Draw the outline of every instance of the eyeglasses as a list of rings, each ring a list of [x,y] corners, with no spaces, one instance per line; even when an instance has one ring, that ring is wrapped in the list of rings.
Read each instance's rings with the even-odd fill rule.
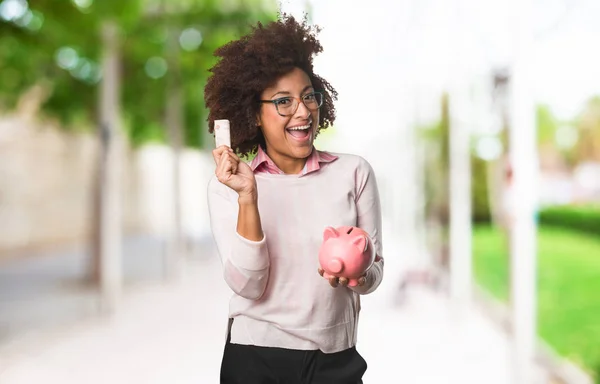
[[[295,114],[301,101],[309,110],[313,111],[317,110],[323,105],[323,93],[315,91],[305,94],[301,99],[290,96],[283,97],[272,100],[258,100],[262,103],[270,103],[274,104],[279,115],[283,117],[291,116]]]

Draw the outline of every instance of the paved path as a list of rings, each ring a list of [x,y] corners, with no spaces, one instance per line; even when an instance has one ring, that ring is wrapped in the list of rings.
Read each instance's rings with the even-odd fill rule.
[[[134,242],[129,249],[143,255],[128,259],[128,284],[119,312],[111,317],[98,316],[94,291],[57,284],[49,275],[62,276],[62,281],[76,281],[82,269],[81,261],[74,254],[59,257],[47,258],[2,268],[0,275],[0,315],[5,328],[4,338],[0,340],[0,383],[5,384],[84,384],[217,383],[223,342],[229,292],[221,277],[220,265],[210,249],[189,260],[185,274],[180,282],[160,283],[160,253],[142,252]],[[507,340],[493,325],[476,311],[459,317],[442,294],[423,289],[411,288],[401,306],[392,296],[394,279],[388,277],[382,290],[364,298],[359,335],[359,349],[370,365],[364,383],[460,384],[510,384]],[[14,323],[26,319],[29,314],[33,320],[17,328]],[[43,313],[55,321],[44,321]],[[145,265],[145,271],[133,265]]]

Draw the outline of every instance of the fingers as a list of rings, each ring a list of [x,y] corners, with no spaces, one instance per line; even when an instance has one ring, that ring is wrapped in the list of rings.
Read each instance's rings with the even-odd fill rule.
[[[345,277],[338,277],[332,276],[327,278],[328,281],[330,285],[334,288],[341,286],[347,287],[349,282],[349,279]],[[320,276],[324,277],[324,271],[322,268],[318,268],[318,272]]]
[[[364,286],[366,282],[366,278],[367,277],[363,276],[358,279],[358,286]]]
[[[219,181],[224,182],[222,181],[226,180],[231,173],[232,167],[233,166],[227,152],[222,152],[218,160],[217,165],[215,172]]]
[[[240,162],[241,161],[239,157],[228,147],[226,148],[229,148],[229,153],[232,158],[237,162]]]
[[[231,152],[227,151],[222,151],[219,158],[217,160],[217,166],[215,172],[217,179],[221,182],[227,181],[232,174],[236,174],[238,167],[239,159],[236,155]]]
[[[332,276],[328,278],[329,283],[333,288],[335,288],[339,285],[339,281],[338,277]],[[319,267],[318,270],[319,275],[323,277],[324,275],[324,269],[323,269]]]
[[[212,155],[213,153],[213,158],[215,161],[215,163],[218,163],[222,153],[225,152],[230,151],[228,150],[232,149],[225,145],[221,145],[221,146],[214,149],[213,148]]]
[[[231,166],[230,171],[231,169],[231,174],[236,174],[237,172],[239,160],[235,159],[238,157],[234,155],[234,154],[230,152],[226,152],[226,154],[227,158],[226,163]]]
[[[227,152],[229,152],[233,154],[233,150],[229,147],[225,145],[222,145],[212,151],[213,159],[218,166],[222,153]]]
[[[333,288],[336,288],[339,284],[339,279],[336,277],[331,277],[328,279],[330,284]]]

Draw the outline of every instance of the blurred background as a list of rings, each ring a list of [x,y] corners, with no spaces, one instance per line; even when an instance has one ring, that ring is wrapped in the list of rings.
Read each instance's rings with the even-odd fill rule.
[[[221,276],[221,266],[213,244],[207,214],[206,185],[214,171],[211,153],[215,143],[207,128],[203,90],[217,47],[248,32],[254,23],[276,20],[281,9],[320,26],[324,52],[315,59],[315,70],[339,91],[336,124],[319,135],[315,146],[322,150],[356,153],[366,158],[376,171],[383,209],[386,276],[379,290],[363,299],[358,348],[369,363],[365,383],[600,383],[600,105],[599,2],[595,0],[375,0],[351,3],[340,0],[124,0],[0,0],[0,383],[216,383],[225,336],[229,291]]]

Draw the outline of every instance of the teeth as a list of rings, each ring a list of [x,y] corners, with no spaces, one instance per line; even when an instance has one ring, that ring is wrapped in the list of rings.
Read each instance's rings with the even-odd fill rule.
[[[288,130],[303,130],[308,129],[312,126],[309,124],[308,125],[295,127],[291,128],[288,128]]]

